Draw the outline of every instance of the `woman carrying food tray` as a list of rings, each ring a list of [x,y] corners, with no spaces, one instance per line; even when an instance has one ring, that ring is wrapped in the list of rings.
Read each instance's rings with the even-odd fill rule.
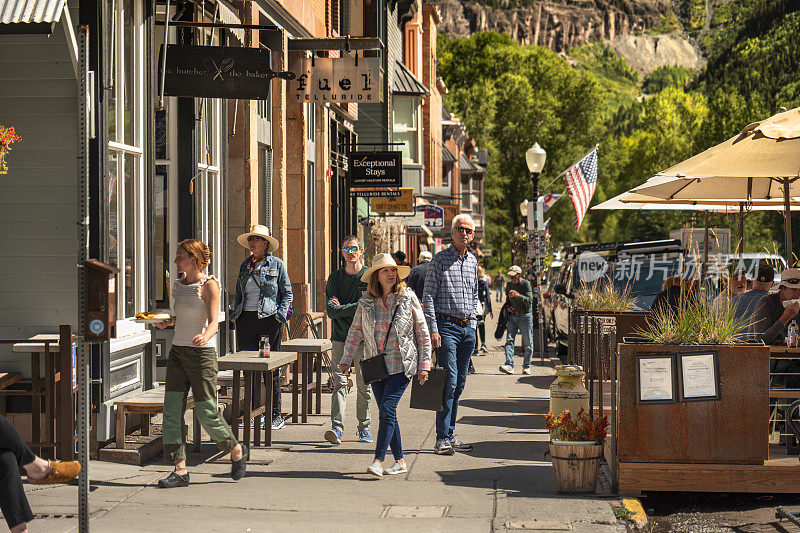
[[[211,253],[207,245],[194,239],[187,239],[179,243],[174,262],[181,277],[173,286],[173,305],[175,325],[173,341],[167,364],[163,419],[163,433],[162,437],[166,459],[175,463],[174,472],[158,482],[161,489],[188,486],[189,476],[186,466],[185,443],[183,425],[188,391],[191,386],[194,399],[195,411],[202,427],[224,452],[230,452],[232,461],[231,476],[234,480],[241,479],[245,473],[249,452],[247,447],[237,442],[225,420],[218,414],[216,398],[218,368],[215,341],[218,325],[217,315],[220,298],[220,286],[216,279],[203,273],[211,258]],[[160,330],[170,325],[169,321],[163,321],[155,324]]]

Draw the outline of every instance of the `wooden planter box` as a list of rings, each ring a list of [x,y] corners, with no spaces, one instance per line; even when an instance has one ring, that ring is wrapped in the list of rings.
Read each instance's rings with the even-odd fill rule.
[[[769,416],[769,347],[744,345],[733,346],[636,344],[623,344],[618,345],[617,375],[619,379],[617,402],[617,456],[620,462],[645,463],[762,464],[768,459],[768,428],[765,422]],[[663,404],[637,403],[637,387],[635,367],[635,355],[641,353],[670,353],[703,350],[712,349],[718,351],[720,399],[708,401],[689,401]]]

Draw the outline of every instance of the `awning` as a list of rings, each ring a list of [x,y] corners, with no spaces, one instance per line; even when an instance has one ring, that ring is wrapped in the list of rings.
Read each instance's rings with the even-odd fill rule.
[[[464,153],[460,153],[461,169],[461,174],[468,173],[475,173],[479,172],[478,167],[469,160]]]
[[[393,86],[392,91],[394,94],[415,96],[427,97],[430,93],[423,83],[417,79],[411,71],[409,71],[405,65],[399,61],[395,61],[395,74],[393,78]]]
[[[64,10],[66,0],[4,0],[0,5],[0,33],[39,34],[47,34],[52,33],[55,23],[59,21]]]
[[[446,164],[451,164],[456,162],[457,160],[455,156],[453,154],[447,147],[443,145],[442,147],[442,151],[443,163]]]

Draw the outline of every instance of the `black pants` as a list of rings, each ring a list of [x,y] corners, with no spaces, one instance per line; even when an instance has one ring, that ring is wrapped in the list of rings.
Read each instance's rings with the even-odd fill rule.
[[[485,324],[484,322],[480,322],[477,327],[477,329],[479,336],[480,344],[481,346],[485,345],[486,333],[485,328]],[[476,342],[476,346],[477,348],[477,344]]]
[[[274,314],[261,320],[257,316],[257,311],[243,311],[236,321],[237,350],[258,350],[261,336],[265,335],[269,336],[271,351],[280,351],[283,325]],[[273,372],[273,417],[281,414],[281,383],[280,372]]]
[[[16,429],[4,416],[0,414],[0,508],[10,529],[20,524],[31,521],[34,517],[25,494],[19,470],[22,466],[32,463],[35,459],[35,455],[27,446]]]

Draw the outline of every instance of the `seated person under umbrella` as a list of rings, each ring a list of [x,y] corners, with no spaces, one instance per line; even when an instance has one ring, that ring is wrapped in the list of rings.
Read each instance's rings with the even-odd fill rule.
[[[788,326],[792,320],[800,322],[798,314],[800,307],[800,269],[788,268],[782,272],[778,292],[763,297],[756,306],[749,329],[750,336],[760,340],[769,345],[779,345],[784,344]],[[800,388],[800,362],[796,359],[777,359],[770,371],[775,374],[774,383],[784,384],[786,388]]]
[[[734,318],[738,321],[743,320],[747,329],[752,324],[755,311],[757,306],[761,299],[767,296],[774,282],[774,270],[772,266],[767,263],[760,263],[757,268],[756,275],[752,282],[752,288],[745,292],[734,297],[733,301],[734,311]]]
[[[681,279],[681,275],[675,274],[666,278],[662,286],[662,291],[656,296],[651,305],[649,315],[652,318],[662,314],[670,313],[674,314],[678,312],[681,307],[696,303],[695,285],[693,280],[687,279]]]
[[[782,273],[777,293],[772,294],[762,297],[756,306],[752,318],[752,323],[749,328],[749,333],[766,344],[771,345],[775,344],[779,345],[784,344],[788,325],[793,319],[799,322],[798,311],[800,311],[800,288],[800,269],[792,268],[787,268]]]

